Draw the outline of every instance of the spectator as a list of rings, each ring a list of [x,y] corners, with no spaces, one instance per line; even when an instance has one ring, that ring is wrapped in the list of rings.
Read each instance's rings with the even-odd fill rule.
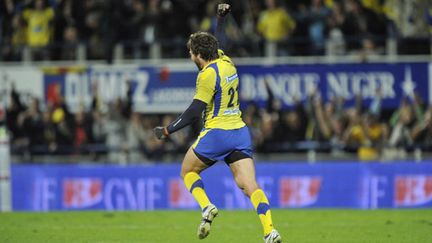
[[[362,0],[361,2],[364,7],[369,9],[373,11],[378,14],[379,14],[383,13],[384,9],[383,10],[382,0]]]
[[[106,145],[109,151],[108,158],[109,162],[117,162],[124,165],[127,161],[125,150],[127,145],[126,141],[126,123],[125,119],[122,114],[122,107],[123,105],[121,100],[117,99],[112,106],[108,114],[108,118],[106,126],[107,132]]]
[[[105,154],[106,154],[106,149],[107,149],[106,145],[107,135],[107,129],[108,123],[107,119],[106,114],[105,114],[98,110],[92,110],[91,112],[92,116],[91,133],[92,142],[91,140],[92,145],[91,152],[92,155],[94,160],[96,160],[101,156]]]
[[[400,35],[404,37],[409,37],[413,38],[418,37],[428,37],[428,25],[426,20],[425,22],[425,10],[430,7],[430,0],[413,0],[409,1],[397,0],[386,0],[385,2],[384,11],[387,17],[393,21],[396,25]]]
[[[429,106],[429,107],[425,114],[423,119],[418,121],[411,131],[411,137],[415,144],[424,146],[430,148],[432,147],[432,106]]]
[[[360,49],[361,45],[361,41],[365,36],[370,35],[375,35],[379,36],[386,32],[386,28],[385,24],[381,18],[377,14],[361,5],[358,0],[348,0],[345,2],[346,16],[345,20],[342,26],[342,31],[345,37],[348,44],[348,48],[351,50],[356,50]]]
[[[427,109],[428,109],[427,105],[420,95],[416,92],[413,93],[412,105],[414,110],[415,116],[417,121],[423,120],[423,118]]]
[[[306,108],[309,118],[308,130],[306,135],[306,139],[310,140],[323,142],[326,141],[330,141],[333,134],[329,118],[324,111],[324,108],[321,96],[316,90],[313,90],[309,96],[306,104]]]
[[[275,128],[274,127],[273,138],[274,142],[284,143],[282,142],[294,143],[305,140],[305,136],[307,120],[306,119],[302,104],[298,104],[295,109],[296,110],[291,110],[283,113],[280,117],[280,119],[277,124]]]
[[[44,48],[47,47],[51,40],[51,31],[52,33],[51,22],[54,17],[54,11],[52,7],[48,6],[46,0],[35,0],[34,7],[24,10],[23,15],[24,20],[28,23],[28,43],[35,53],[37,59],[48,59],[48,51]]]
[[[342,31],[343,27],[343,24],[345,20],[345,13],[344,9],[343,4],[338,1],[335,1],[332,6],[330,14],[327,19],[328,37],[328,43],[331,45],[326,48],[329,52],[325,54],[332,55],[344,55],[346,52],[346,45]]]
[[[161,15],[160,5],[160,1],[158,0],[149,0],[148,5],[147,14],[146,12],[147,21],[145,30],[144,35],[144,41],[147,43],[154,43],[158,35],[157,31],[161,31],[162,26],[159,26],[159,22]]]
[[[89,0],[84,2],[83,8],[86,13],[84,22],[83,27],[81,31],[83,38],[87,43],[87,48],[88,52],[87,54],[89,59],[101,59],[104,57],[103,40],[103,31],[101,23],[102,21],[102,11],[103,5],[99,2],[93,0]]]
[[[384,51],[383,48],[376,46],[375,42],[371,36],[365,36],[361,41],[361,49],[351,52],[352,53],[360,56],[359,57],[361,62],[367,62],[375,60],[377,60],[384,55]]]
[[[2,53],[4,60],[17,61],[21,60],[22,52],[23,48],[27,43],[28,40],[27,35],[28,33],[27,28],[23,19],[19,14],[15,14],[12,19],[11,30],[11,36],[6,36],[5,42],[8,44],[3,47]]]
[[[350,118],[351,124],[347,130],[347,132],[345,136],[347,144],[357,151],[358,156],[360,160],[375,160],[379,158],[381,151],[383,147],[387,132],[386,126],[378,122],[378,118],[374,115],[370,114],[366,114],[363,118],[359,118],[357,114],[351,113]]]
[[[349,146],[355,148],[359,147],[362,143],[366,143],[365,138],[366,136],[363,124],[362,123],[360,115],[356,109],[352,108],[348,110],[347,109],[348,124],[343,137],[344,143]]]
[[[325,40],[326,20],[330,14],[330,10],[326,8],[321,0],[312,0],[312,3],[307,13],[307,17],[309,24],[308,30],[309,34],[309,38],[311,42],[311,51],[313,55],[322,55],[324,52]]]
[[[137,40],[141,43],[144,39],[143,38],[145,34],[146,24],[146,8],[143,1],[139,0],[133,0],[131,6],[131,16],[129,20],[129,25],[127,37],[127,40]]]
[[[54,10],[53,30],[52,41],[52,49],[51,58],[54,60],[62,60],[63,54],[61,49],[65,49],[61,43],[65,43],[64,34],[66,26],[73,25],[75,21],[72,17],[72,7],[71,9],[72,2],[69,0],[61,0],[57,6]]]
[[[20,115],[25,109],[25,108],[20,99],[19,95],[16,90],[14,84],[12,84],[11,89],[10,98],[10,102],[8,102],[8,106],[6,110],[7,124],[7,126],[12,136],[12,141],[15,141],[22,136],[22,131],[18,125],[18,118]]]
[[[143,151],[143,145],[144,147],[146,137],[141,118],[140,114],[134,112],[131,116],[130,122],[129,126],[126,127],[126,136],[128,156],[128,161],[131,162],[139,162],[143,160],[143,157],[141,151]]]
[[[68,26],[64,31],[63,37],[64,41],[63,46],[61,53],[61,59],[64,60],[73,60],[77,58],[76,53],[76,47],[77,49],[79,43],[77,29],[73,26]]]
[[[330,139],[330,143],[334,146],[334,150],[339,150],[342,145],[344,145],[343,138],[344,132],[347,127],[347,119],[345,110],[343,109],[344,101],[343,97],[333,97],[328,102],[324,104],[323,117],[325,117],[327,125],[332,134]]]
[[[261,123],[261,119],[259,113],[258,107],[255,104],[251,103],[246,108],[242,115],[245,122],[249,128],[251,133],[252,139],[254,144],[258,144],[257,145],[262,143],[261,138],[261,129],[260,131]]]
[[[13,57],[14,52],[12,48],[12,36],[15,31],[16,24],[14,23],[15,15],[14,16],[15,5],[13,0],[5,0],[0,2],[0,60],[7,60],[5,61],[14,60]]]
[[[92,127],[91,132],[92,130],[92,136],[93,140],[92,142],[96,144],[105,144],[107,135],[107,120],[106,115],[98,110],[94,110],[92,113],[93,118],[91,119],[93,120]]]
[[[63,99],[61,99],[59,104],[53,107],[51,115],[52,122],[55,127],[55,142],[58,147],[57,148],[56,152],[65,154],[71,152],[71,147],[73,144],[74,138],[74,134],[72,128],[72,114],[68,110],[65,104]]]
[[[160,11],[159,26],[162,26],[159,30],[158,37],[162,40],[167,40],[171,39],[177,41],[183,40],[183,39],[188,37],[192,31],[189,20],[190,17],[193,16],[190,9],[195,9],[195,11],[202,11],[202,8],[197,8],[197,1],[184,1],[162,0],[160,7]],[[183,44],[181,48],[184,48]]]
[[[143,118],[144,122],[144,135],[146,139],[145,148],[147,159],[158,160],[162,160],[163,158],[163,154],[165,151],[167,143],[165,143],[155,138],[153,131],[153,129],[157,124],[161,124],[162,122],[160,120],[160,116],[159,116],[153,115],[155,116],[146,116]]]
[[[25,112],[21,113],[21,117],[19,117],[18,121],[21,130],[26,140],[26,143],[30,152],[31,153],[34,146],[44,144],[44,139],[42,131],[44,126],[43,123],[43,119],[42,114],[39,107],[39,100],[33,97],[31,103],[29,107]]]
[[[42,144],[46,151],[41,150],[43,151],[40,153],[51,153],[55,152],[57,148],[56,140],[55,135],[56,137],[56,130],[51,118],[51,112],[48,108],[43,114],[43,127],[41,131],[43,135],[43,140],[44,140]]]
[[[125,31],[127,31],[127,27],[123,25],[125,25],[125,16],[123,11],[125,10],[125,2],[121,1],[111,0],[106,0],[102,6],[102,12],[101,19],[98,23],[101,31],[101,36],[103,40],[100,44],[102,44],[104,50],[103,54],[105,59],[108,64],[111,64],[113,60],[114,48],[117,43],[125,36]]]
[[[415,122],[413,109],[411,105],[409,104],[407,99],[402,100],[400,108],[396,111],[394,113],[390,119],[390,124],[393,129],[390,137],[389,144],[394,147],[409,146],[413,144],[412,138],[410,132]]]
[[[293,31],[295,27],[295,22],[287,12],[278,4],[277,0],[266,0],[266,10],[261,11],[260,17],[258,21],[257,26],[258,33],[262,35],[265,41],[282,43],[287,41],[290,35]]]
[[[82,110],[81,110],[75,114],[74,135],[74,141],[73,141],[75,149],[78,153],[80,153],[85,152],[82,150],[85,150],[87,145],[92,141],[91,135],[91,128],[92,130],[91,122],[84,111]]]
[[[261,114],[261,120],[259,130],[260,128],[260,135],[257,139],[257,150],[261,152],[271,152],[274,146],[274,143],[272,142],[273,138],[274,120],[273,120],[271,115],[264,111]]]

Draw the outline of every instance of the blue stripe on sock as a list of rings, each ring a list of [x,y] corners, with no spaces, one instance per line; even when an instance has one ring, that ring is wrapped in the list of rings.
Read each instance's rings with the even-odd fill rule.
[[[192,192],[196,187],[200,187],[200,188],[204,189],[204,185],[202,181],[203,180],[198,179],[200,180],[195,181],[192,185],[190,189],[191,194]]]
[[[261,214],[265,215],[268,210],[270,210],[270,208],[269,204],[265,203],[260,203],[257,208],[257,213],[258,215]]]

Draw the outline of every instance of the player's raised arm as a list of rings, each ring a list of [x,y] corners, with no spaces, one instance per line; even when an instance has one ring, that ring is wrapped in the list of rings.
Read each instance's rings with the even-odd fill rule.
[[[224,45],[226,41],[226,38],[224,29],[225,17],[231,10],[231,6],[228,4],[223,3],[217,5],[217,20],[215,37],[219,40],[219,48],[223,50],[225,47]]]

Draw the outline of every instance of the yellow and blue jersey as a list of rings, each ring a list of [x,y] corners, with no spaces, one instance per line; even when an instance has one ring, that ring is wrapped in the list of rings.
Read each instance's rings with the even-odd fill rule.
[[[219,58],[209,63],[202,69],[198,75],[196,83],[196,94],[194,98],[202,101],[207,104],[204,117],[204,129],[220,129],[229,130],[238,129],[246,126],[241,117],[241,112],[239,106],[239,78],[235,67],[232,61],[228,56],[224,55],[223,50],[218,50]]]
[[[43,11],[31,10],[31,9],[23,11],[23,18],[27,21],[28,25],[28,34],[27,36],[28,40],[28,44],[33,47],[38,47],[45,46],[49,43],[51,35],[51,29],[49,24],[51,20],[53,20],[54,16],[54,12],[52,8],[47,8]]]
[[[257,28],[258,32],[262,34],[265,39],[272,41],[280,41],[287,37],[295,28],[296,23],[290,15],[282,8],[277,8],[275,9],[267,10],[263,11],[257,24]]]

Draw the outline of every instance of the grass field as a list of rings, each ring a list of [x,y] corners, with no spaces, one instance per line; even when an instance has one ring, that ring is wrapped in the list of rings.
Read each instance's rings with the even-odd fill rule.
[[[201,241],[196,238],[196,231],[200,218],[199,211],[166,211],[144,212],[66,212],[44,213],[0,213],[0,243],[60,242],[87,243],[120,242],[130,243],[139,242],[173,242],[190,243],[194,242],[219,243],[227,243],[236,242],[247,243],[262,242],[261,227],[254,211],[230,211],[220,210],[219,216],[214,222],[211,233],[207,239]],[[283,237],[284,242],[293,242],[297,243],[308,242],[314,243],[323,242],[334,243],[359,242],[363,243],[368,242],[390,243],[404,242],[423,243],[432,242],[432,210],[379,210],[371,211],[349,210],[273,210],[273,216],[275,225]]]

